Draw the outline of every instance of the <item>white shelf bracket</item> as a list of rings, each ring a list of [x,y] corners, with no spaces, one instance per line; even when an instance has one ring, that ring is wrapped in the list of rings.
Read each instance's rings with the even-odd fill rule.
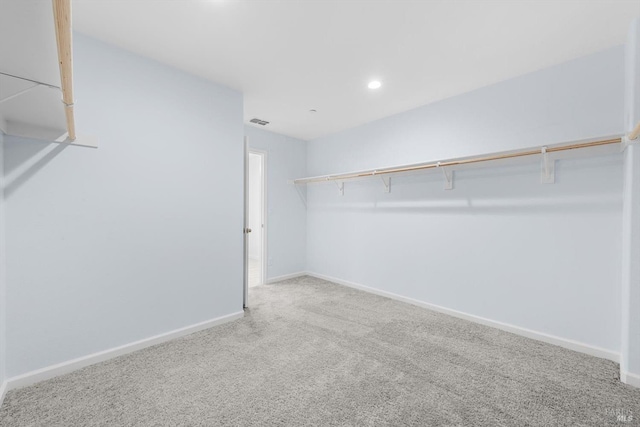
[[[452,190],[453,188],[453,171],[448,170],[438,162],[437,167],[442,170],[445,181],[444,184],[444,190]]]
[[[342,181],[335,181],[337,187],[339,191],[341,196],[344,196],[344,182]]]
[[[624,152],[629,145],[630,145],[632,141],[630,140],[629,140],[628,136],[623,136],[621,139],[620,152]]]
[[[302,191],[304,190],[298,185],[291,181],[291,184],[293,184],[301,200],[304,205],[305,209],[307,209],[307,204],[306,191]]]
[[[640,142],[640,138],[632,139],[634,140],[631,139],[627,136],[623,136],[621,139],[621,144],[620,148],[621,152],[624,152],[629,145],[631,145],[636,144]]]
[[[541,175],[541,183],[547,184],[551,184],[555,183],[555,160],[549,158],[549,154],[547,151],[547,147],[542,147],[541,152],[542,156]]]
[[[383,191],[385,193],[390,193],[391,178],[390,176],[385,178],[384,176],[381,176],[382,181],[384,186]]]

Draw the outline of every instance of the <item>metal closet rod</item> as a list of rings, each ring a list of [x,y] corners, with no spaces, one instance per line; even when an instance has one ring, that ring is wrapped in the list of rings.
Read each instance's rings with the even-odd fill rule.
[[[331,181],[337,181],[382,175],[431,169],[442,167],[447,167],[464,165],[483,162],[514,158],[557,152],[622,143],[622,137],[616,138],[551,147],[545,147],[538,149],[530,149],[500,154],[481,156],[463,159],[436,162],[406,166],[395,167],[340,174],[297,179],[292,182],[295,184],[302,184]],[[630,140],[636,139],[640,134],[640,122],[629,135]]]

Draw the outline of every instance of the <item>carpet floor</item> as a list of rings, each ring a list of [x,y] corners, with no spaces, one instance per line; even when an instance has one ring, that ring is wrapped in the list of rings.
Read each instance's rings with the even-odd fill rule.
[[[14,426],[492,426],[571,426],[640,425],[640,390],[618,382],[618,364],[310,277],[304,277],[251,288],[251,306],[243,319],[94,365],[29,387],[9,392],[0,411],[0,426]],[[633,421],[618,421],[618,415],[633,416]]]

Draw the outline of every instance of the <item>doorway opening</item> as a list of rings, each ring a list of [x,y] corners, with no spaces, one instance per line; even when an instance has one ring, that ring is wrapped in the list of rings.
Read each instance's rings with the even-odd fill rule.
[[[255,286],[263,284],[266,278],[265,267],[266,244],[265,225],[265,203],[266,199],[265,194],[265,179],[266,153],[258,150],[250,149],[248,157],[247,196],[247,263],[246,268],[249,288]]]

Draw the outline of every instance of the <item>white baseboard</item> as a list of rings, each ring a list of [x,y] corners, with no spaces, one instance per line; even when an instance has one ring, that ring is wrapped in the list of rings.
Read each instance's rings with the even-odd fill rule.
[[[277,282],[293,278],[300,277],[307,275],[312,275],[306,272],[297,272],[295,273],[289,274],[275,277],[267,279],[266,283],[268,284]]]
[[[7,391],[26,386],[74,371],[84,367],[108,360],[116,357],[187,335],[225,323],[239,319],[244,316],[244,312],[240,311],[185,327],[154,336],[113,348],[40,369],[6,379],[5,388]]]
[[[625,371],[621,371],[620,376],[621,381],[626,384],[639,388],[640,388],[640,375],[630,373]]]
[[[7,381],[3,381],[0,385],[0,405],[1,407],[3,402],[7,391],[7,387],[8,387]]]
[[[492,327],[522,336],[580,352],[597,357],[607,359],[619,363],[620,357],[619,353],[598,347],[576,341],[547,334],[505,323],[488,319],[429,303],[359,284],[312,272],[307,272],[307,275],[342,285],[393,299],[470,321]]]

